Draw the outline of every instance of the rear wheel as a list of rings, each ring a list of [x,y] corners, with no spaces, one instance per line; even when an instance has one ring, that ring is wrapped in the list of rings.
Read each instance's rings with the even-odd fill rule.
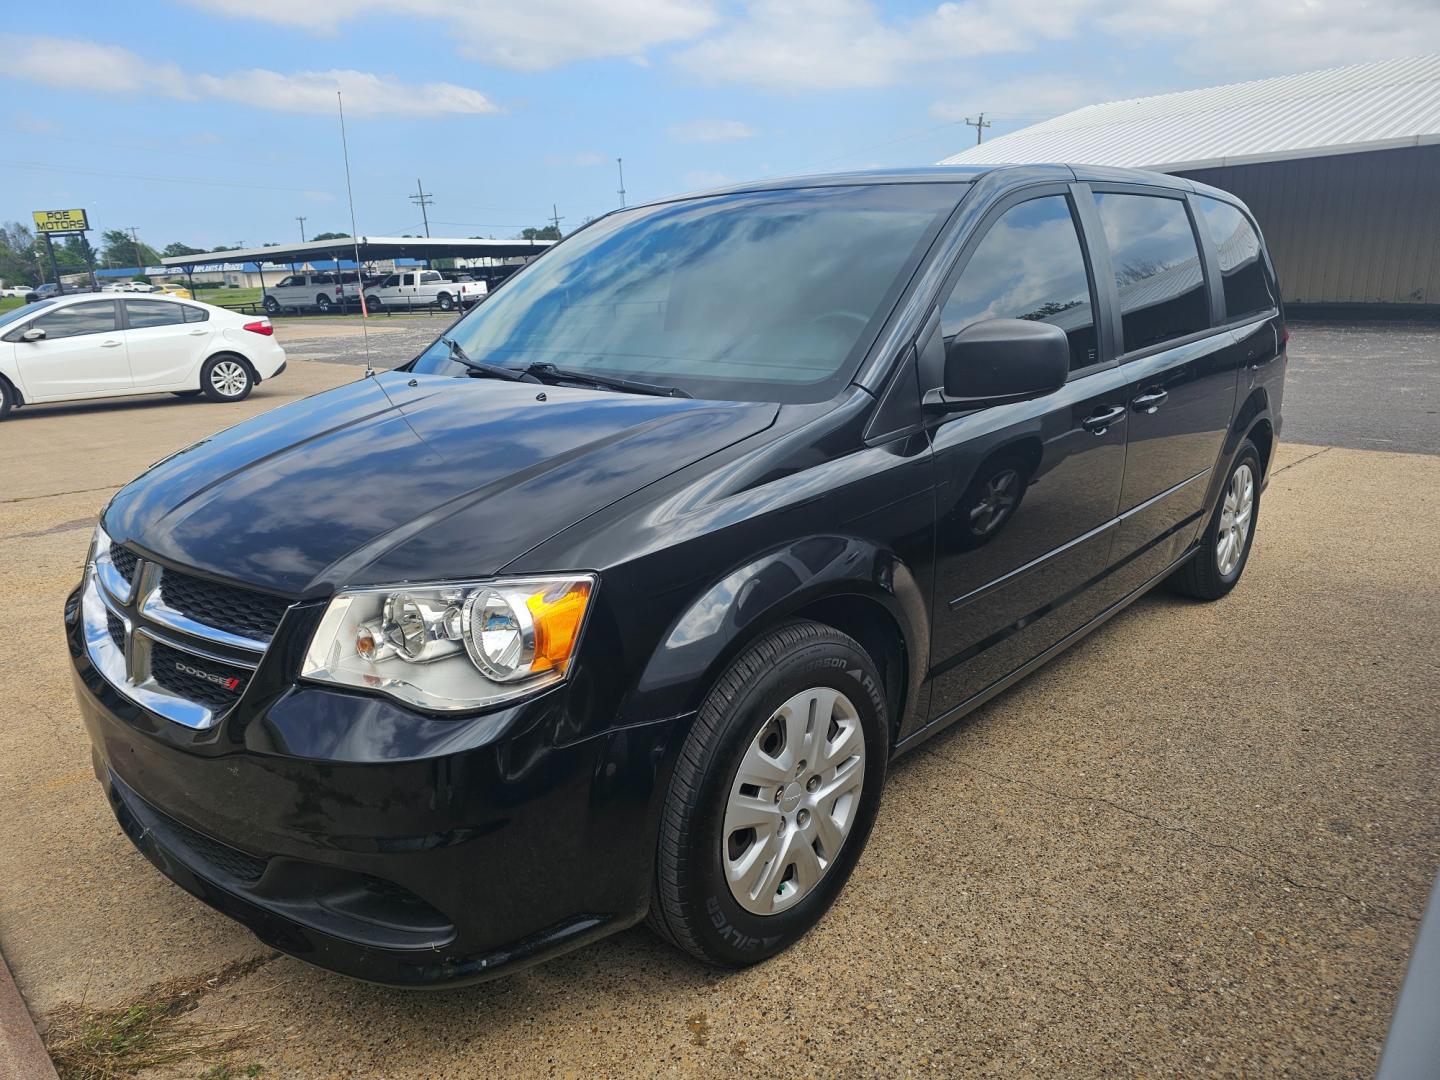
[[[661,935],[699,959],[736,968],[759,962],[783,950],[813,927],[836,899],[864,847],[877,812],[885,775],[888,743],[884,694],[873,662],[856,642],[833,628],[812,622],[795,622],[772,630],[746,650],[717,681],[700,709],[679,756],[661,820],[650,922]]]
[[[201,370],[201,390],[209,400],[219,402],[238,402],[248,397],[254,386],[254,377],[247,363],[238,357],[230,354],[221,354],[206,361]]]
[[[325,294],[320,294],[316,300],[316,305],[321,313],[328,313],[332,307],[332,302],[330,297]]]
[[[456,306],[453,297],[448,293],[440,293],[437,298],[437,304],[442,311],[451,311]]]
[[[1259,480],[1261,473],[1258,453],[1254,445],[1247,440],[1236,455],[1220,499],[1201,541],[1200,550],[1166,582],[1173,591],[1199,599],[1215,600],[1227,594],[1237,583],[1248,561],[1259,510]]]

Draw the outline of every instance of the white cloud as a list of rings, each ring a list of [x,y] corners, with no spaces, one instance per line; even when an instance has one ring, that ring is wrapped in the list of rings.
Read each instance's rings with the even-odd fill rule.
[[[659,45],[692,39],[712,28],[719,21],[712,0],[349,0],[345,3],[306,3],[293,0],[189,0],[191,4],[221,15],[250,18],[332,34],[346,20],[371,16],[389,21],[437,20],[446,24],[446,35],[457,43],[462,54],[497,65],[522,70],[543,70],[577,60],[616,57],[643,60],[646,50]]]
[[[746,139],[754,137],[757,133],[753,128],[741,121],[733,120],[699,120],[670,126],[667,131],[671,138],[683,142],[710,142]]]
[[[917,16],[889,16],[869,0],[748,0],[743,16],[674,57],[696,77],[712,82],[733,82],[790,92],[878,87],[906,81],[928,82],[981,73],[973,61],[988,56],[1023,54],[1056,42],[1073,43],[1066,67],[1092,70],[1105,81],[1108,71],[1096,64],[1103,50],[1147,49],[1162,63],[1173,59],[1184,76],[1175,86],[1226,81],[1440,50],[1440,5],[1433,0],[949,0]],[[1042,98],[1063,99],[1056,79],[1008,80],[1001,86],[1018,88],[1038,104],[1024,106],[1027,112],[1042,108]],[[1001,101],[1008,114],[1022,106]],[[1154,92],[1149,85],[1134,92]]]
[[[358,116],[387,114],[412,115],[500,113],[500,107],[480,91],[444,82],[409,84],[389,76],[343,69],[285,74],[260,68],[226,74],[187,73],[174,63],[149,61],[127,49],[83,40],[0,34],[0,54],[7,57],[5,75],[44,85],[114,94],[155,95],[178,99],[220,98],[263,109],[302,113],[334,113],[337,90],[344,93],[347,112]]]

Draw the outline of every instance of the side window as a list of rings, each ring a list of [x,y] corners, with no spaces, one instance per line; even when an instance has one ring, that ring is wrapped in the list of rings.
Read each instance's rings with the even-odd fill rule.
[[[1263,256],[1260,239],[1244,214],[1234,206],[1209,197],[1197,197],[1195,201],[1201,211],[1202,218],[1216,248],[1221,271],[1227,318],[1233,319],[1266,311],[1276,306],[1276,290]]]
[[[206,309],[202,308],[185,305],[176,305],[182,308],[185,323],[197,323],[209,321],[209,313]]]
[[[133,329],[138,329],[181,324],[184,320],[184,314],[181,305],[162,301],[128,300],[123,301],[129,326]]]
[[[297,286],[303,284],[303,279],[295,275],[291,275],[281,280],[274,288],[283,288]]]
[[[411,273],[406,273],[401,276],[401,284],[407,286],[411,286],[415,284],[415,274]]]
[[[438,272],[423,272],[421,279],[423,283],[436,283],[444,280],[443,276]]]
[[[384,278],[378,287],[385,288],[391,288],[399,285],[399,275],[395,274],[391,274]]]
[[[1197,242],[1183,201],[1175,198],[1103,192],[1095,197],[1111,255],[1121,307],[1124,350],[1128,352],[1206,329],[1210,323],[1207,297]]]
[[[1009,318],[1043,321],[1060,327],[1069,338],[1072,371],[1094,364],[1098,359],[1091,289],[1076,224],[1067,197],[1055,194],[1023,202],[1006,211],[990,228],[972,254],[941,312],[942,334],[947,340],[972,323],[990,319]]]
[[[105,301],[75,304],[55,311],[36,320],[31,326],[45,330],[47,340],[51,340],[116,331],[117,325],[114,301]]]
[[[326,285],[333,284],[333,278],[331,274],[316,274],[311,277],[310,281],[311,285]]]

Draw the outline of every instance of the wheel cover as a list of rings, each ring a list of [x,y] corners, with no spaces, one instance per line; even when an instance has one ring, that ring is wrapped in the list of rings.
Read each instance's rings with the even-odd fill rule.
[[[865,739],[858,711],[847,696],[833,688],[820,686],[804,690],[788,699],[767,718],[750,742],[730,784],[721,837],[721,860],[732,896],[745,910],[757,915],[778,914],[809,896],[833,865],[858,815],[865,773]]]
[[[1015,469],[1005,469],[990,478],[981,494],[981,498],[970,512],[971,530],[978,537],[983,537],[995,531],[1008,519],[1016,504],[1020,487],[1020,478]]]
[[[1226,577],[1234,573],[1240,562],[1252,523],[1254,506],[1254,475],[1248,463],[1239,466],[1231,477],[1222,506],[1215,552],[1218,571]]]
[[[213,366],[210,377],[211,386],[221,395],[227,397],[234,397],[242,394],[248,383],[248,374],[238,362],[224,359]]]

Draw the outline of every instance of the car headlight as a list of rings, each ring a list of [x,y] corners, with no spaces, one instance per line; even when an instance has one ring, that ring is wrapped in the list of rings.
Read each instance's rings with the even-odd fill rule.
[[[527,696],[565,679],[576,651],[598,580],[590,573],[342,591],[332,599],[308,647],[301,672],[304,679],[380,691],[413,706],[439,711],[471,710]]]

